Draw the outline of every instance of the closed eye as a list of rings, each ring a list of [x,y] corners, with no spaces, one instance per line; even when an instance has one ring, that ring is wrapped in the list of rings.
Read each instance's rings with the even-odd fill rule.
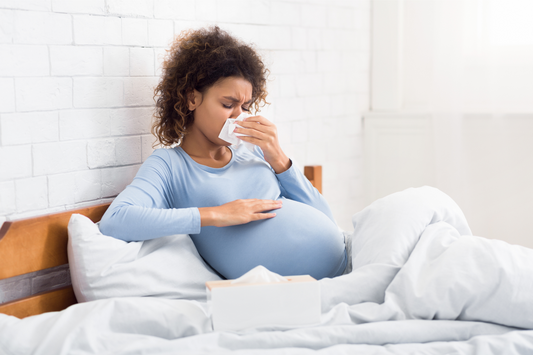
[[[232,109],[233,107],[233,105],[222,104],[223,107],[227,109]],[[241,110],[248,112],[250,112],[250,108],[245,106],[244,106],[240,108],[243,109]]]
[[[223,99],[227,100],[234,103],[235,104],[237,104],[242,101],[234,97],[230,96],[224,96]],[[248,111],[249,111],[249,107],[253,100],[251,99],[243,103],[245,106],[242,107],[243,110]],[[229,109],[230,107],[231,109],[232,105],[229,105],[223,104],[224,107]]]

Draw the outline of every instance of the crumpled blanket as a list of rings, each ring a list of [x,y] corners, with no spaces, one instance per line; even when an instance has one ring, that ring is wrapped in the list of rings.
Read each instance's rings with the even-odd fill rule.
[[[403,354],[420,353],[443,354],[520,354],[533,353],[533,296],[533,250],[499,241],[472,236],[464,215],[452,199],[437,189],[424,187],[402,191],[379,200],[353,216],[354,230],[349,239],[352,243],[352,273],[335,278],[320,280],[322,293],[322,324],[314,327],[291,329],[272,328],[252,329],[238,333],[212,331],[209,304],[194,301],[153,298],[118,298],[77,304],[65,310],[21,319],[0,314],[0,353],[13,354],[123,354],[169,354],[181,351],[189,353],[244,353],[304,354],[317,351],[334,354]]]

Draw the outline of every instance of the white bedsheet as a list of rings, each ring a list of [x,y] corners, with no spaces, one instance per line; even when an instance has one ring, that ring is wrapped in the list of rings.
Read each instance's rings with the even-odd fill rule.
[[[244,353],[304,354],[316,351],[334,354],[524,354],[533,353],[533,329],[533,305],[533,250],[472,236],[461,210],[448,196],[431,187],[407,190],[381,199],[354,216],[353,253],[353,273],[336,278],[321,280],[322,296],[322,324],[316,327],[293,329],[254,329],[241,333],[221,333],[212,331],[207,304],[194,301],[153,298],[118,298],[77,304],[63,311],[19,319],[0,314],[0,353],[13,354],[154,354],[225,352]]]

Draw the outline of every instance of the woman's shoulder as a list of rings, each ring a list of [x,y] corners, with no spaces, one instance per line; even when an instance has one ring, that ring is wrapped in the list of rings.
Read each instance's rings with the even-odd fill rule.
[[[178,153],[175,148],[157,148],[152,152],[144,162],[142,167],[156,169],[156,170],[167,169],[171,170],[176,168],[177,166],[181,165],[181,161],[184,159]]]
[[[177,160],[181,160],[182,158],[183,157],[179,154],[179,150],[177,146],[172,148],[158,148],[153,150],[153,151],[150,155],[146,160],[162,160],[166,162],[176,161]]]
[[[163,147],[163,148],[155,148],[149,157],[155,156],[158,157],[165,159],[170,159],[171,151],[175,150],[172,148]]]

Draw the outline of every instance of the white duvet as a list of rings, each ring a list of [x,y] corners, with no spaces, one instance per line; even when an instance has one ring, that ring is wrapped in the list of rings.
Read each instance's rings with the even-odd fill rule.
[[[178,352],[193,353],[240,353],[305,354],[317,351],[330,354],[533,354],[533,329],[533,305],[533,250],[472,236],[463,213],[450,198],[436,189],[426,187],[403,191],[377,201],[353,217],[352,254],[353,272],[333,279],[321,279],[322,299],[322,325],[314,327],[294,329],[253,329],[243,333],[213,332],[209,315],[209,305],[196,301],[143,297],[117,298],[82,303],[70,307],[66,310],[20,319],[0,314],[0,354],[174,354]]]

